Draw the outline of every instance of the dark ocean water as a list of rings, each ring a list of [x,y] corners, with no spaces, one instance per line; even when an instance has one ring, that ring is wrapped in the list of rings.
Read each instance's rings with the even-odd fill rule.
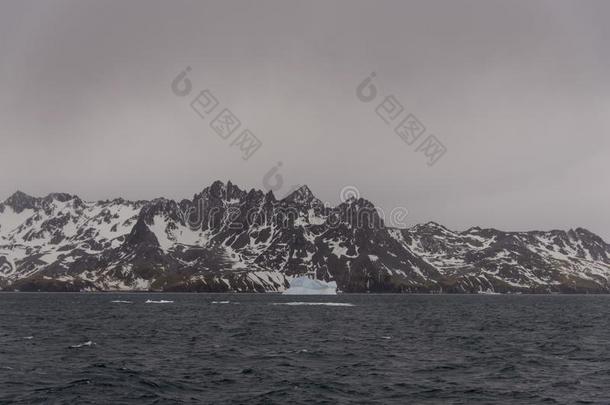
[[[610,403],[610,296],[571,296],[345,295],[334,297],[302,297],[271,295],[214,294],[100,294],[0,293],[0,403],[184,403],[243,404],[450,403]],[[348,303],[354,306],[282,305],[295,301]],[[148,300],[173,300],[171,304],[144,303]],[[133,303],[114,303],[117,299]]]

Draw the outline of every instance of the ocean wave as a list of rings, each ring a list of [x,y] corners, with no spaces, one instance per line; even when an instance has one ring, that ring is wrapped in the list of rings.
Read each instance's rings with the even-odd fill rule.
[[[161,304],[174,303],[174,301],[168,300],[146,300],[146,302],[144,303],[151,304],[149,303]]]
[[[215,304],[228,304],[231,302],[229,301],[213,301],[210,303]]]
[[[132,301],[122,300],[114,300],[110,302],[114,303],[132,303]]]
[[[301,305],[320,306],[340,306],[351,307],[356,305],[350,303],[328,302],[285,302],[283,303],[271,303],[274,305],[284,305],[297,306]]]
[[[91,341],[89,341],[79,344],[69,346],[69,348],[77,348],[86,347],[94,345],[95,344]]]

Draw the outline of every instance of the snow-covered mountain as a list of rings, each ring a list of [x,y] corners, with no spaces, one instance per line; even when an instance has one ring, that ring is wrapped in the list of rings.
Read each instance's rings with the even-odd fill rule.
[[[335,207],[324,206],[305,185],[280,201],[270,192],[242,190],[231,183],[217,181],[189,200],[175,201],[161,198],[150,201],[128,201],[121,199],[88,203],[70,194],[52,194],[39,199],[17,192],[0,205],[0,289],[30,291],[131,290],[180,291],[283,291],[292,277],[314,270],[320,279],[335,280],[342,292],[610,292],[610,246],[594,234],[582,228],[566,231],[505,232],[493,229],[472,228],[458,233],[433,222],[404,229],[387,227],[372,203],[362,199],[351,199]]]

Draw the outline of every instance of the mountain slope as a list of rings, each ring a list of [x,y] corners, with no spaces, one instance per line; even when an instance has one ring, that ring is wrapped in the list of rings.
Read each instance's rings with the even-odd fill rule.
[[[60,193],[37,198],[18,192],[0,204],[0,289],[67,291],[96,290],[221,291],[284,291],[290,278],[314,269],[319,278],[336,281],[341,291],[352,292],[610,292],[610,246],[588,230],[513,232],[475,228],[462,232],[455,232],[435,223],[422,224],[408,229],[386,227],[373,204],[363,199],[351,199],[335,207],[324,206],[305,185],[280,201],[273,194],[255,190],[246,191],[232,184],[217,181],[189,200],[175,201],[161,198],[150,201],[117,200],[86,203],[76,196]]]

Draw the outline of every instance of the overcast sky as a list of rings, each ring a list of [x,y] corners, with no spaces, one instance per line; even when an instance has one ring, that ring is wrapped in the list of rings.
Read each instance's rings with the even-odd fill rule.
[[[434,220],[459,231],[475,225],[511,230],[587,228],[610,241],[610,23],[609,1],[287,1],[45,1],[3,0],[0,5],[0,200],[19,189],[35,196],[57,191],[74,193],[87,200],[112,198],[149,199],[156,197],[189,198],[216,179],[232,181],[245,188],[263,188],[263,177],[279,162],[283,185],[276,193],[281,195],[294,185],[307,184],[320,199],[336,204],[344,186],[357,186],[361,195],[387,210],[400,205],[409,209],[408,224]],[[375,112],[376,106],[391,94],[427,128],[420,141],[432,133],[448,150],[434,166],[428,166],[426,155],[406,143]],[[240,130],[224,141],[210,126],[210,120],[223,108],[229,108],[241,122]],[[246,161],[232,140],[245,127],[262,141],[262,147]],[[220,101],[212,116],[200,117],[189,104],[205,88]],[[373,71],[378,97],[367,104],[356,97],[356,87]],[[189,65],[190,95],[179,97],[171,89],[171,81]]]

